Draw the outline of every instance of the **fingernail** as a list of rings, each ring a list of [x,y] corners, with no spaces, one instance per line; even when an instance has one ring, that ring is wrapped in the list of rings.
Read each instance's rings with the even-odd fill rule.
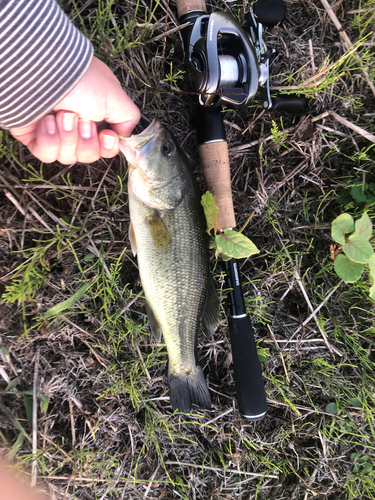
[[[115,137],[111,135],[103,135],[102,138],[102,143],[104,148],[109,150],[113,148],[115,143]]]
[[[89,139],[92,137],[91,128],[91,123],[90,121],[80,120],[79,123],[79,132],[80,136],[84,139]]]
[[[73,113],[64,113],[63,116],[62,122],[64,130],[67,132],[71,132],[73,130],[74,126],[75,118],[75,114]]]
[[[44,117],[44,122],[46,130],[49,135],[53,135],[56,133],[56,129],[55,116],[53,115],[48,115]]]

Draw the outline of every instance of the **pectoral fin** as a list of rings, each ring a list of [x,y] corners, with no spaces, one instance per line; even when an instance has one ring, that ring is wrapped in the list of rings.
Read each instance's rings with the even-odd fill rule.
[[[171,240],[170,235],[168,229],[160,215],[156,210],[152,210],[149,214],[146,215],[145,220],[150,232],[154,245],[160,250],[166,252],[170,251],[171,247]]]
[[[214,284],[212,277],[209,275],[208,281],[206,302],[204,310],[202,316],[201,320],[202,328],[204,332],[207,337],[212,337],[216,330],[220,322],[220,315],[219,311],[220,307],[220,302]]]
[[[136,256],[137,252],[136,238],[135,235],[133,227],[132,222],[130,222],[129,227],[128,234],[129,232],[129,238],[133,255]]]
[[[162,331],[158,322],[156,319],[154,314],[151,308],[147,302],[146,300],[146,307],[147,315],[149,320],[149,324],[151,329],[151,331],[155,339],[156,343],[160,343],[162,338]]]

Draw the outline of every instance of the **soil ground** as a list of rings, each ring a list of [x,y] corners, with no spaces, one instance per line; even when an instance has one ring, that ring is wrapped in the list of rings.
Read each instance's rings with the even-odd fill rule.
[[[333,271],[331,222],[344,211],[358,218],[365,212],[375,217],[374,143],[365,133],[375,134],[375,97],[368,82],[374,82],[374,0],[330,2],[336,16],[355,48],[349,54],[342,37],[320,0],[288,0],[285,24],[264,30],[266,45],[279,53],[271,68],[273,92],[295,92],[308,97],[308,107],[297,115],[263,111],[258,95],[245,109],[224,111],[231,166],[233,195],[238,227],[261,249],[259,254],[239,262],[246,303],[252,318],[266,385],[269,414],[257,424],[245,421],[238,412],[227,322],[227,295],[222,268],[212,259],[213,273],[222,304],[220,327],[212,339],[198,336],[199,356],[212,396],[212,411],[183,415],[173,414],[169,403],[166,348],[150,336],[136,261],[131,252],[128,235],[127,164],[122,156],[90,164],[42,164],[3,130],[0,145],[0,443],[16,465],[37,476],[39,486],[53,498],[104,499],[286,499],[301,500],[374,498],[374,301],[369,298],[371,281],[366,271],[355,284],[345,284]],[[111,67],[130,96],[148,117],[158,117],[171,129],[190,159],[203,194],[206,188],[198,157],[194,118],[197,102],[183,82],[183,51],[174,2],[63,0],[59,3],[75,24],[92,40],[97,56]],[[246,2],[208,2],[208,8],[229,11],[243,22],[249,7]],[[43,314],[69,298],[70,302],[51,318]],[[37,421],[32,418],[33,400],[37,405]]]

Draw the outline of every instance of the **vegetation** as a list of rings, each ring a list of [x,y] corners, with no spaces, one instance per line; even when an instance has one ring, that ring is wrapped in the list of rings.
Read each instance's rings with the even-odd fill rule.
[[[280,53],[272,65],[272,92],[296,92],[309,97],[308,108],[297,115],[264,112],[257,97],[243,110],[225,110],[225,121],[232,173],[233,197],[239,232],[256,244],[259,252],[238,263],[247,308],[252,318],[266,385],[269,415],[257,424],[245,421],[237,410],[227,316],[227,293],[222,268],[212,251],[213,276],[222,304],[222,323],[213,338],[198,337],[200,362],[207,377],[213,404],[211,412],[196,411],[189,415],[173,414],[169,403],[166,347],[151,337],[137,266],[128,240],[127,165],[122,156],[88,165],[41,164],[4,130],[0,136],[0,452],[36,478],[40,487],[58,499],[246,499],[347,500],[375,498],[375,365],[374,360],[375,312],[370,251],[355,280],[337,274],[337,250],[330,245],[348,245],[364,222],[366,245],[374,249],[375,190],[374,163],[375,97],[366,79],[375,80],[374,33],[374,0],[329,1],[353,45],[348,50],[320,0],[288,1],[285,26],[265,30],[266,45]],[[190,158],[202,193],[207,192],[199,162],[193,122],[196,99],[185,87],[182,42],[172,1],[60,0],[63,9],[93,43],[98,56],[112,68],[126,90],[146,115],[163,119]],[[245,23],[246,3],[211,1],[208,7],[228,10]],[[37,404],[37,420],[32,419],[32,405]],[[337,230],[344,218],[346,224],[338,236]]]

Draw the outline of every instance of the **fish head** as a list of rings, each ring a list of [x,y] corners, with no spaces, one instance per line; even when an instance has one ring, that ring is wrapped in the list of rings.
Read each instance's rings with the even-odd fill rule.
[[[179,149],[171,133],[163,127],[159,120],[153,120],[149,126],[140,133],[127,138],[120,138],[119,146],[129,163],[129,182],[134,193],[140,200],[155,208],[165,209],[175,205],[181,197],[182,192],[181,188],[184,175],[184,166]]]

